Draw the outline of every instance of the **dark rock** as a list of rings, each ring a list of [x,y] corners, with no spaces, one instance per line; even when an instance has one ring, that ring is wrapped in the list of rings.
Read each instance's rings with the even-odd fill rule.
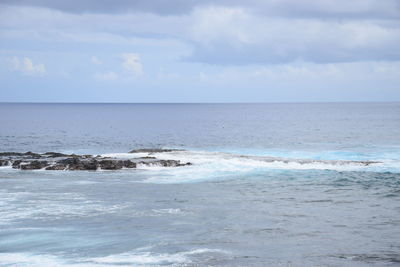
[[[71,156],[66,154],[55,152],[47,152],[42,155],[44,155],[49,157],[50,158],[64,157],[68,157]]]
[[[180,165],[180,161],[174,160],[160,160],[156,162],[158,163],[158,164],[164,167],[175,167],[179,165]]]
[[[80,159],[76,157],[71,157],[73,158],[69,158],[57,161],[57,163],[65,165],[76,165],[80,163]]]
[[[92,160],[88,161],[83,161],[82,163],[85,170],[97,170],[97,169],[99,165],[97,160]]]
[[[34,153],[30,151],[27,152],[23,154],[26,156],[28,156],[32,158],[37,158],[35,159],[41,158],[41,155],[37,153]]]
[[[8,166],[9,165],[9,161],[8,160],[4,160],[0,159],[0,166]]]
[[[124,162],[123,160],[123,166],[126,168],[136,168],[136,163],[129,160],[125,160]]]
[[[99,161],[99,165],[101,169],[108,170],[116,170],[124,168],[136,168],[136,163],[129,160],[118,160],[107,159]]]
[[[41,154],[30,152],[23,153],[15,152],[4,152],[0,154],[0,166],[12,165],[12,168],[24,170],[46,169],[47,170],[96,170],[100,168],[106,170],[118,170],[124,168],[136,168],[138,163],[139,164],[150,166],[175,167],[180,166],[190,165],[190,163],[183,164],[176,160],[159,160],[154,157],[150,156],[132,159],[120,159],[108,157],[103,157],[99,155],[95,157],[91,155],[79,155],[73,154],[69,155],[56,152],[48,152]],[[174,151],[171,149],[146,149],[144,150],[140,150],[141,152],[145,151],[150,153]]]
[[[73,159],[73,163],[68,164],[68,170],[97,170],[97,169],[99,165],[97,160],[81,160],[74,158]]]
[[[60,167],[54,167],[57,168],[62,168],[62,166],[67,166],[65,167],[69,170],[97,170],[97,169],[99,165],[97,160],[90,160],[82,159],[78,158],[75,154],[75,156],[71,158],[64,159],[57,161],[57,165],[60,165]]]
[[[13,160],[12,167],[13,168],[17,169],[20,168],[20,164],[22,163],[22,160],[15,160],[14,162]]]
[[[22,170],[26,170],[41,169],[47,167],[48,165],[47,161],[42,161],[34,160],[36,161],[32,161],[26,164],[20,164],[21,171]]]
[[[49,166],[44,169],[48,170],[64,170],[68,167],[65,165],[59,164],[56,164]]]
[[[101,169],[108,170],[114,170],[121,169],[125,166],[124,165],[123,161],[119,160],[101,160],[99,162]]]

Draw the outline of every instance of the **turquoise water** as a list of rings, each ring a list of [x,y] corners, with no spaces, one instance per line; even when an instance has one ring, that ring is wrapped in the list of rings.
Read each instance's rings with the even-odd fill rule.
[[[130,157],[126,152],[138,147],[159,147],[182,148],[186,151],[155,154],[160,157],[193,162],[192,166],[173,168],[141,168],[134,170],[87,172],[57,171],[22,171],[0,167],[0,265],[9,266],[265,266],[399,266],[400,260],[400,103],[323,103],[317,104],[0,104],[0,145],[3,151],[21,151],[107,154],[117,157]],[[342,164],[314,162],[299,164],[303,159],[326,160],[372,160],[380,163],[364,166],[349,162]],[[266,157],[282,157],[288,162],[266,161]]]

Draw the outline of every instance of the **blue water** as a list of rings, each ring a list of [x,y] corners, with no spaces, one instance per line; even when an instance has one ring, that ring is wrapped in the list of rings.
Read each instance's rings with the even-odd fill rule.
[[[294,266],[400,266],[400,103],[299,103],[295,104],[0,104],[0,151],[20,151],[107,154],[118,157],[127,157],[125,153],[135,148],[148,147],[182,148],[186,150],[161,154],[155,156],[193,162],[192,166],[173,168],[148,168],[132,170],[89,172],[59,171],[22,171],[0,167],[0,266],[7,266]],[[297,164],[298,159],[333,160],[372,160],[380,163],[364,166],[348,163],[342,165],[318,163]],[[288,163],[263,161],[266,156],[286,158]]]

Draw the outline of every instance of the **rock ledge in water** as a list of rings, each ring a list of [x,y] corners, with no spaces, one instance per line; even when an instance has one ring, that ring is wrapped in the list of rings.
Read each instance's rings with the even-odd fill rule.
[[[99,169],[106,170],[119,170],[125,168],[133,169],[141,166],[179,167],[191,165],[191,163],[182,163],[178,160],[167,160],[149,156],[130,159],[123,159],[98,156],[94,157],[91,155],[81,155],[71,154],[71,155],[55,152],[47,152],[42,154],[30,152],[23,153],[15,152],[2,152],[0,155],[0,166],[11,166],[15,169],[28,170],[36,170],[40,169],[51,170],[90,170],[94,171]],[[153,149],[138,150],[142,152],[153,153],[158,152],[161,150]]]

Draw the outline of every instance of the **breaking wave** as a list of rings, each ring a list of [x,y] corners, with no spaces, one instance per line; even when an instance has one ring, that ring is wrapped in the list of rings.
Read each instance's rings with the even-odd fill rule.
[[[285,157],[284,153],[280,152],[277,156],[270,156],[254,153],[253,155],[236,153],[210,151],[190,150],[146,154],[140,153],[123,153],[105,154],[105,155],[118,158],[126,158],[151,155],[159,159],[168,159],[179,160],[184,163],[189,161],[194,165],[177,168],[163,168],[156,166],[143,166],[142,169],[151,171],[148,175],[146,182],[166,183],[187,182],[228,177],[281,170],[319,170],[342,171],[365,172],[385,172],[400,173],[400,159],[393,156],[389,157],[386,155],[361,156],[356,153],[336,153],[316,154],[296,152],[287,153],[288,156],[296,155],[298,157]]]
[[[203,254],[225,254],[229,253],[218,249],[212,249],[202,248],[188,251],[173,253],[157,253],[145,251],[138,249],[134,251],[123,253],[110,255],[102,257],[95,257],[70,260],[52,255],[39,255],[19,253],[0,253],[0,263],[9,266],[17,266],[21,267],[30,266],[36,267],[65,266],[84,267],[94,266],[98,267],[103,266],[172,266],[180,266],[194,263],[192,257]]]
[[[388,152],[364,154],[353,152],[340,151],[316,152],[290,151],[240,151],[236,150],[230,151],[211,151],[191,149],[189,150],[175,150],[155,152],[123,153],[115,153],[103,154],[100,156],[118,159],[139,159],[145,157],[153,157],[159,160],[173,160],[181,162],[182,164],[191,163],[192,165],[177,167],[167,167],[155,164],[137,164],[137,168],[124,170],[119,174],[140,176],[141,182],[160,183],[170,183],[193,182],[208,180],[234,178],[240,176],[249,176],[266,173],[271,173],[277,171],[300,171],[304,170],[311,171],[328,171],[371,172],[384,173],[382,172],[400,173],[400,153]],[[10,166],[2,166],[0,170],[11,172],[19,172]],[[109,171],[105,171],[107,173],[100,174],[104,171],[99,171],[96,175],[114,175]],[[57,174],[63,175],[64,171],[57,172]],[[44,170],[34,170],[39,172]]]

